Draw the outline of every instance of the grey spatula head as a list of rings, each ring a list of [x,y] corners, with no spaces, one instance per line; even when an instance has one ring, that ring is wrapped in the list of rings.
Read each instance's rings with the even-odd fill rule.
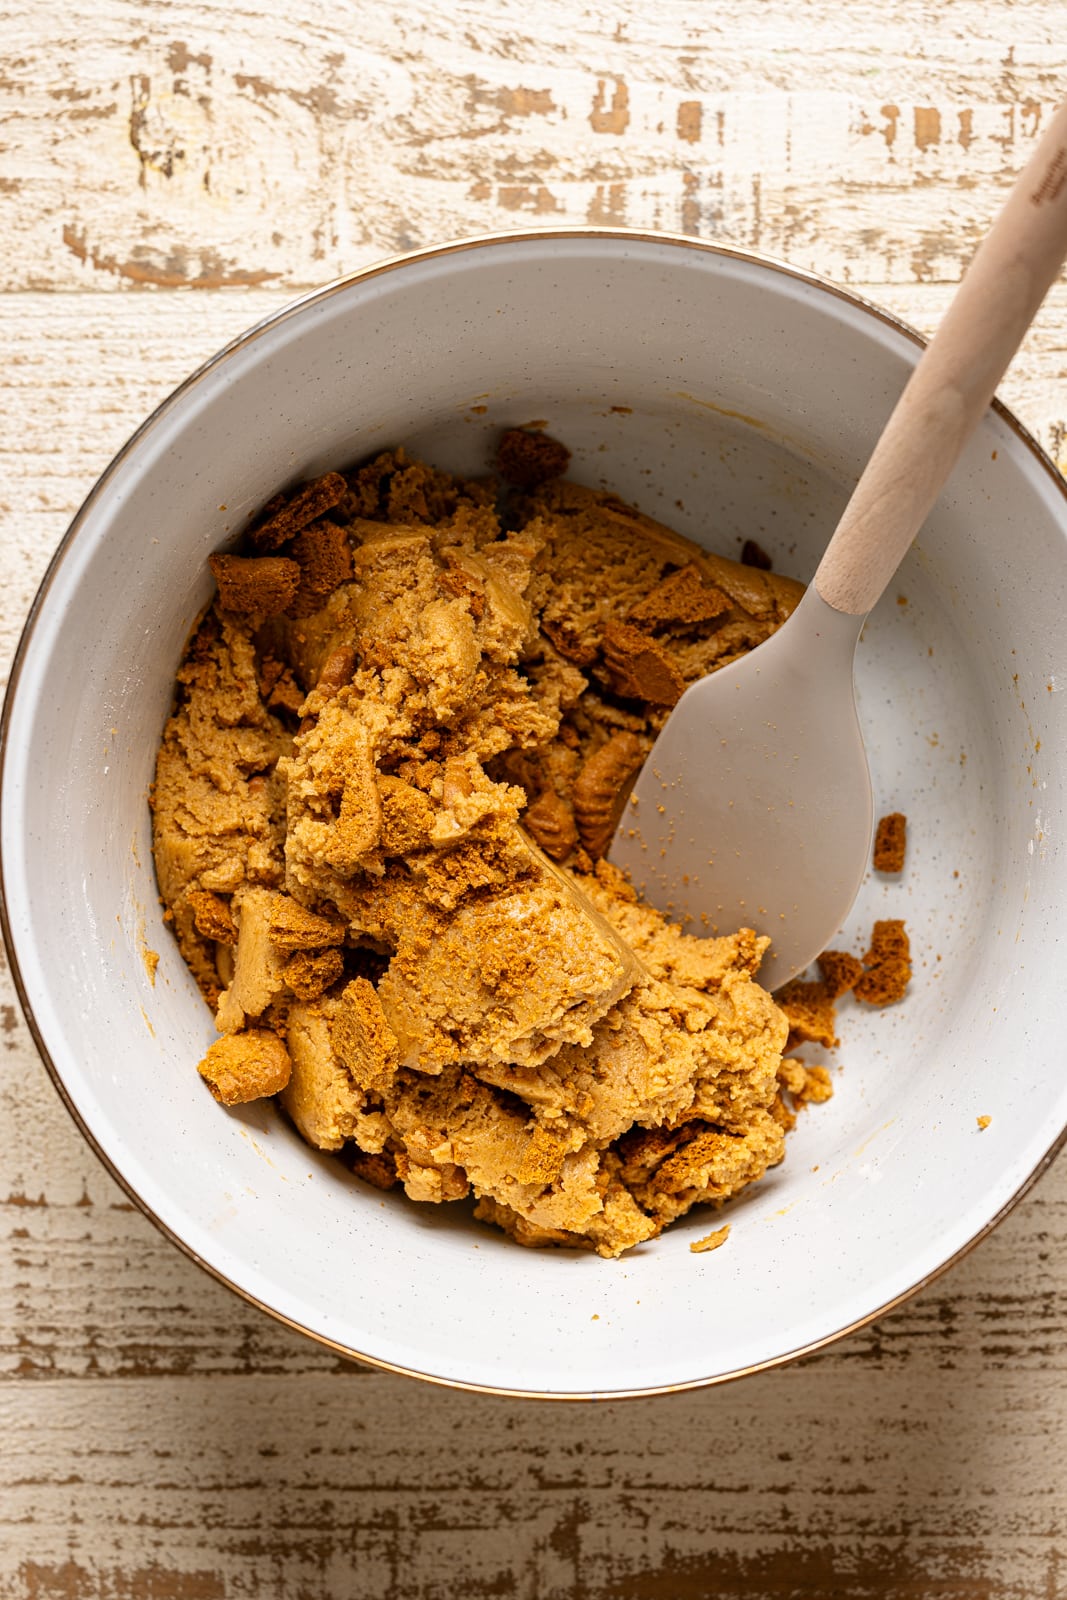
[[[1058,108],[971,263],[938,331],[913,372],[841,518],[803,601],[781,629],[753,653],[690,687],[679,702],[641,772],[610,852],[651,902],[696,932],[730,932],[744,925],[770,935],[774,943],[760,977],[774,988],[805,967],[833,937],[855,898],[865,868],[873,824],[870,782],[854,701],[852,665],[861,623],[883,593],[992,397],[998,381],[1067,255],[1067,109]]]
[[[695,935],[726,934],[747,926],[773,940],[759,978],[774,989],[807,966],[832,941],[853,902],[868,864],[873,825],[872,791],[853,693],[853,661],[863,618],[842,613],[825,603],[812,586],[788,621],[755,652],[692,685],[677,704],[640,773],[609,852],[610,859],[629,873],[641,895]]]

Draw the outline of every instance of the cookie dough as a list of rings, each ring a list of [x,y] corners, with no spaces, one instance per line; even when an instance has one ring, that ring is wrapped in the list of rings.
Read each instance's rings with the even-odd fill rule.
[[[166,916],[223,1035],[199,1069],[227,1104],[272,1092],[307,1141],[341,1156],[379,1188],[396,1181],[419,1202],[475,1197],[477,1214],[524,1244],[578,1246],[616,1257],[701,1202],[723,1202],[782,1158],[788,1113],[779,1082],[788,1021],[755,978],[767,942],[746,929],[721,939],[693,939],[642,903],[604,856],[634,774],[685,685],[759,644],[788,616],[803,591],[788,579],[708,553],[615,498],[556,477],[567,451],[508,436],[513,482],[462,480],[393,451],[346,475],[331,473],[272,503],[235,553],[212,559],[220,591],[189,641],[161,745],[153,793],[155,860]]]

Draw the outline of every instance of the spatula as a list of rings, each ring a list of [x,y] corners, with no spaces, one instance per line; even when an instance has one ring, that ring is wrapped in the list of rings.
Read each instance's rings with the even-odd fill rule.
[[[671,714],[640,773],[608,856],[628,872],[645,898],[698,935],[752,927],[773,939],[760,980],[773,989],[807,967],[840,929],[862,882],[872,842],[873,800],[853,681],[854,656],[863,622],[894,576],[1067,255],[1067,104],[1060,107],[975,255],[939,328],[910,377],[799,606],[785,624],[754,652],[690,686]]]

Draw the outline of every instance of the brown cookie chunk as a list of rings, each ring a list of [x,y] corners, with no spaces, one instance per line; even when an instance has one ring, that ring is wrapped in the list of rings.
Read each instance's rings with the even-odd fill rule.
[[[282,894],[276,894],[272,900],[267,929],[270,942],[283,949],[318,949],[342,943],[345,935],[345,923],[338,919],[319,915],[310,911],[298,902]]]
[[[674,706],[686,688],[684,678],[665,650],[655,639],[628,623],[612,621],[606,625],[603,638],[603,657],[612,689],[622,697],[640,700],[652,705]]]
[[[368,1092],[381,1093],[390,1087],[399,1065],[399,1049],[397,1040],[386,1018],[376,990],[365,978],[355,978],[345,987],[330,1029],[331,1041],[336,1054],[357,1086]]]
[[[587,667],[597,658],[597,644],[589,638],[583,636],[573,623],[566,619],[542,619],[541,628],[559,655],[568,661],[582,668]]]
[[[291,1060],[285,1045],[274,1031],[255,1029],[228,1035],[215,1042],[199,1064],[198,1069],[216,1099],[228,1106],[242,1104],[280,1092],[288,1083],[291,1072]]]
[[[575,781],[573,792],[574,814],[581,843],[592,858],[602,856],[608,848],[622,814],[632,783],[644,760],[645,748],[638,736],[628,731],[620,731],[615,733],[588,758]]]
[[[335,946],[320,950],[296,950],[286,963],[282,974],[285,982],[299,999],[306,1002],[318,999],[344,973],[344,958],[340,949]]]
[[[863,964],[859,959],[847,952],[842,951],[826,950],[818,958],[818,963],[824,984],[831,999],[835,1000],[853,988],[864,972]]]
[[[542,432],[511,428],[503,434],[498,445],[496,463],[498,472],[506,480],[520,489],[533,489],[565,473],[570,461],[570,452],[562,443]]]
[[[396,1186],[399,1180],[395,1158],[390,1152],[368,1153],[353,1145],[346,1148],[344,1159],[346,1164],[355,1175],[382,1191],[387,1191]]]
[[[235,945],[237,941],[237,928],[228,904],[218,895],[209,891],[191,890],[186,897],[193,914],[195,928],[202,937],[226,945]]]
[[[545,852],[556,861],[563,861],[570,855],[578,843],[579,835],[574,816],[569,806],[552,790],[547,790],[524,813],[522,820],[526,829]]]
[[[668,575],[629,611],[628,623],[652,630],[688,627],[712,620],[732,610],[732,603],[722,591],[705,582],[696,563],[690,563]]]
[[[276,615],[286,610],[296,595],[300,580],[300,568],[296,562],[284,557],[249,558],[217,552],[209,557],[209,565],[218,587],[218,605],[225,611],[242,614]]]
[[[906,850],[907,819],[903,813],[892,813],[884,816],[878,822],[873,853],[873,866],[878,871],[893,874],[900,873],[903,869]]]
[[[291,609],[294,615],[307,615],[319,609],[334,590],[353,576],[352,552],[346,530],[323,518],[303,529],[292,543],[290,554],[300,567],[299,588]]]
[[[787,1017],[790,1027],[789,1044],[813,1042],[830,1049],[837,1046],[835,1005],[827,986],[824,982],[793,979],[775,993],[774,1000]]]
[[[899,1001],[905,993],[911,978],[910,942],[902,920],[889,919],[876,921],[873,927],[870,947],[863,957],[865,972],[853,989],[856,998],[868,1004],[883,1007]]]
[[[260,522],[250,530],[247,537],[251,545],[259,551],[276,549],[294,537],[309,524],[322,517],[342,500],[347,490],[346,481],[340,473],[330,472],[273,498],[264,509]]]

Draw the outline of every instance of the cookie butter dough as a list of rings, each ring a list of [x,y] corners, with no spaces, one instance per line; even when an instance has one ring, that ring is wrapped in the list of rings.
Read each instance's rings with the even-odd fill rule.
[[[798,1073],[781,1062],[788,1021],[755,979],[766,942],[747,930],[717,940],[691,938],[643,904],[604,857],[633,776],[686,684],[762,642],[796,606],[801,587],[768,571],[710,555],[611,496],[558,479],[567,452],[544,435],[509,434],[500,461],[511,482],[461,480],[391,451],[347,475],[331,473],[270,504],[236,553],[211,558],[219,591],[188,645],[159,754],[153,796],[156,869],[168,919],[223,1035],[199,1067],[213,1094],[228,1105],[273,1092],[304,1137],[375,1183],[432,1203],[474,1195],[477,1213],[525,1244],[583,1246],[616,1257],[700,1202],[722,1202],[779,1161],[791,1115],[781,1091]]]

